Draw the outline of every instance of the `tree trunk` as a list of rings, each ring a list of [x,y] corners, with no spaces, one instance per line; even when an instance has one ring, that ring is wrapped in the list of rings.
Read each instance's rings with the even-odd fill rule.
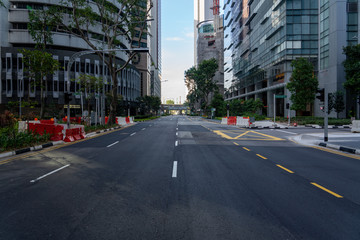
[[[110,106],[110,112],[108,121],[108,125],[116,124],[114,123],[117,121],[115,121],[117,110],[117,104],[118,100],[117,89],[118,87],[116,75],[115,71],[112,71],[112,77],[113,87],[111,91],[112,95],[112,98]]]
[[[40,119],[43,119],[44,115],[44,110],[45,102],[43,85],[41,84],[40,84],[41,94],[40,98],[41,104],[40,115]],[[41,82],[42,84],[43,79],[42,81],[42,75],[41,77]]]

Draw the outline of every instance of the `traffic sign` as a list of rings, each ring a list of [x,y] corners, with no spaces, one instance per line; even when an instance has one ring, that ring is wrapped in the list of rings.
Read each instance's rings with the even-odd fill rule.
[[[287,95],[275,95],[275,98],[287,98]]]

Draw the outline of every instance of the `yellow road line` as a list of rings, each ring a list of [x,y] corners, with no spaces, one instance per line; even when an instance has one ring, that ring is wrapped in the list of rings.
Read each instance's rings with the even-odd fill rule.
[[[259,154],[255,154],[259,157],[264,159],[268,159],[267,158]]]
[[[276,166],[277,166],[282,169],[290,173],[294,173],[294,172],[282,166],[277,164]]]
[[[317,184],[313,182],[311,182],[311,184],[325,191],[338,198],[342,198],[344,197],[334,192],[330,191],[331,190],[324,188],[326,187],[322,187],[322,186]]]
[[[245,147],[242,148],[245,149],[247,151],[251,151],[251,150]]]
[[[324,151],[335,154],[351,158],[355,159],[360,160],[360,156],[358,156],[354,155],[341,152],[340,152],[333,150],[325,148],[314,146],[312,146],[312,148],[317,149],[323,151]]]
[[[273,140],[279,140],[277,141],[281,140],[285,140],[284,139],[276,137],[269,135],[254,131],[248,131],[250,132],[264,136],[272,139]]]
[[[234,138],[235,139],[237,139],[247,134],[248,133],[250,132],[248,131],[245,132]]]
[[[235,142],[233,142],[234,144],[239,146],[239,144]]]

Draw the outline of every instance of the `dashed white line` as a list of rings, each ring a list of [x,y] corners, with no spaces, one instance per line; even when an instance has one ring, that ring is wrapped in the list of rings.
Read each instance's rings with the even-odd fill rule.
[[[277,131],[290,134],[295,134],[296,136],[297,133],[285,131],[283,130],[275,130]]]
[[[178,128],[175,129],[178,130]]]
[[[108,148],[120,142],[118,141],[115,142],[107,146]]]
[[[176,136],[178,136],[178,132],[176,132]]]
[[[143,130],[147,129],[145,128],[141,129]]]
[[[178,141],[175,141],[175,146],[178,146]]]
[[[177,177],[177,161],[175,161],[174,160],[173,165],[172,177],[175,178]]]
[[[133,136],[137,133],[135,132],[130,135],[131,136]]]
[[[39,181],[39,180],[48,176],[61,170],[65,168],[70,166],[70,164],[66,165],[57,169],[46,174],[42,176],[30,181],[32,183]]]

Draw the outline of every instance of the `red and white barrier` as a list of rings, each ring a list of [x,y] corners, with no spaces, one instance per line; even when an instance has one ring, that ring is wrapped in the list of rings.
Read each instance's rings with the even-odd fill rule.
[[[250,127],[250,123],[251,125],[249,117],[240,117],[238,116],[236,120],[236,125],[242,127],[248,127],[246,128]]]

